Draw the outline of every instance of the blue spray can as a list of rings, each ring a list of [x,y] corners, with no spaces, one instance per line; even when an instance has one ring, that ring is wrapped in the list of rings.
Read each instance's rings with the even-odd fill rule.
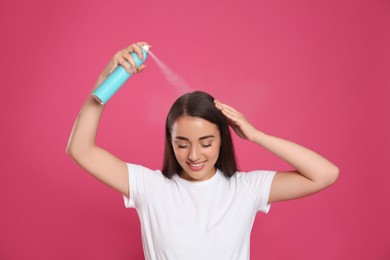
[[[127,72],[124,67],[119,65],[118,67],[114,69],[111,73],[101,84],[98,88],[93,91],[92,95],[100,104],[105,105],[108,101],[120,88],[132,74]],[[133,58],[136,64],[137,69],[141,64],[143,64],[146,59],[148,50],[149,50],[149,46],[145,45],[140,48],[142,48],[143,56],[143,60],[139,59],[136,53],[133,52],[130,54]]]

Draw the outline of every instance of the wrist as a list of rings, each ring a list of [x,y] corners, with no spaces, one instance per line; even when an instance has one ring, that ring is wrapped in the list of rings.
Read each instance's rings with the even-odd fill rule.
[[[268,135],[263,132],[256,129],[255,128],[253,135],[252,134],[249,140],[257,144],[261,145],[263,142],[263,141],[267,136]]]
[[[99,77],[98,77],[96,82],[93,88],[93,90],[94,90],[101,85],[101,84],[106,78],[107,77],[102,74],[100,74]]]

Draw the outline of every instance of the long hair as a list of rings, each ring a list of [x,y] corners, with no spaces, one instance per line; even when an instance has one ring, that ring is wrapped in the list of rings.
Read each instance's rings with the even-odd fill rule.
[[[168,114],[165,127],[165,143],[163,165],[162,173],[165,177],[170,178],[175,174],[181,174],[182,169],[175,156],[171,139],[172,127],[176,119],[181,116],[185,116],[198,117],[206,120],[216,125],[219,129],[221,140],[220,152],[215,166],[222,171],[225,176],[229,178],[238,170],[236,162],[233,144],[227,119],[215,106],[213,97],[207,93],[199,91],[195,91],[195,92],[184,94],[175,101]]]

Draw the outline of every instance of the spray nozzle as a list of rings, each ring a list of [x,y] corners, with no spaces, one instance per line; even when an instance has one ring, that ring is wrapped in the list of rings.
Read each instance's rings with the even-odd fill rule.
[[[150,48],[150,46],[148,45],[143,45],[141,48],[145,50],[147,52]]]

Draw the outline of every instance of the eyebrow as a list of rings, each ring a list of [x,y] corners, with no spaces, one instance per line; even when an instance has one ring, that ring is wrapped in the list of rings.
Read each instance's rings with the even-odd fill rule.
[[[210,138],[214,138],[216,136],[212,135],[205,135],[207,136],[200,137],[199,140],[202,140]],[[190,140],[186,137],[180,136],[176,136],[175,139],[188,141]]]

